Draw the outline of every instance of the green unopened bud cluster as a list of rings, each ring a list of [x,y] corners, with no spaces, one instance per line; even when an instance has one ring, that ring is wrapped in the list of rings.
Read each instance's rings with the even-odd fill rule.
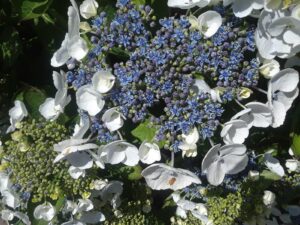
[[[159,219],[150,212],[148,213],[144,213],[143,210],[144,203],[140,201],[129,201],[131,202],[127,202],[125,206],[123,206],[121,211],[122,215],[120,217],[105,221],[104,225],[165,225]]]
[[[258,181],[251,181],[249,180],[242,184],[237,192],[225,194],[225,196],[220,195],[220,194],[213,196],[208,197],[208,203],[207,201],[209,218],[213,221],[215,225],[233,225],[237,224],[242,221],[248,221],[254,216],[263,214],[265,207],[263,203],[263,193],[265,189],[265,183]]]
[[[187,213],[187,217],[188,218],[184,219],[178,216],[171,217],[171,225],[204,225],[198,218],[194,217],[191,213]]]
[[[47,197],[55,200],[62,195],[79,195],[83,196],[90,192],[90,186],[92,182],[92,178],[80,178],[75,180],[68,174],[69,163],[65,161],[53,164],[53,161],[58,153],[54,151],[53,146],[55,144],[66,139],[68,134],[67,130],[64,126],[55,122],[37,121],[33,120],[28,122],[22,122],[20,125],[20,129],[11,134],[11,139],[5,143],[2,155],[3,158],[8,159],[8,165],[5,166],[12,170],[12,182],[21,185],[23,191],[31,192],[33,202],[37,202]]]

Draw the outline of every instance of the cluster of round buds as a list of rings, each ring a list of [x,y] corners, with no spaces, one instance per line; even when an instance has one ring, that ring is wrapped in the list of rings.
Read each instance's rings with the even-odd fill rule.
[[[29,122],[21,122],[20,129],[11,134],[12,139],[6,142],[3,147],[2,157],[6,159],[8,163],[7,168],[12,171],[12,181],[17,190],[22,192],[20,196],[24,196],[24,200],[29,200],[30,196],[33,202],[36,202],[48,197],[52,199],[56,199],[63,194],[69,195],[70,194],[83,196],[90,192],[90,185],[92,182],[92,177],[83,178],[75,180],[69,175],[68,170],[69,166],[67,162],[62,162],[54,164],[53,161],[57,154],[53,149],[53,145],[67,138],[68,133],[66,128],[58,123],[33,120]]]

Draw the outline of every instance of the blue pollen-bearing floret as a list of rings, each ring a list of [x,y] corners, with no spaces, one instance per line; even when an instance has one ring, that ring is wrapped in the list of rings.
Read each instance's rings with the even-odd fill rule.
[[[88,55],[88,59],[81,64],[79,70],[68,73],[68,81],[76,88],[91,82],[91,78],[95,71],[102,69],[111,69],[116,79],[114,87],[108,94],[104,96],[106,105],[101,114],[92,119],[92,131],[98,133],[100,142],[115,140],[114,134],[110,134],[101,121],[101,115],[107,108],[118,107],[121,113],[127,118],[136,123],[143,122],[150,117],[151,124],[157,127],[156,141],[165,141],[165,147],[175,151],[179,150],[180,137],[183,133],[187,134],[193,127],[197,127],[200,135],[204,139],[212,137],[219,124],[219,120],[223,112],[222,104],[211,99],[210,94],[199,91],[194,88],[196,79],[204,79],[213,88],[217,87],[220,91],[223,103],[233,100],[241,87],[251,87],[257,85],[258,75],[258,63],[255,58],[254,28],[237,18],[230,16],[224,16],[225,20],[215,35],[210,38],[203,37],[199,30],[192,27],[187,16],[163,18],[158,21],[160,26],[154,34],[147,29],[152,26],[156,19],[152,16],[153,10],[148,6],[136,6],[128,0],[119,0],[116,5],[117,10],[113,19],[108,18],[106,14],[102,13],[92,21],[93,35],[91,39],[92,47]],[[222,9],[222,13],[226,13],[226,9]],[[110,59],[111,55],[114,55],[114,60]]]

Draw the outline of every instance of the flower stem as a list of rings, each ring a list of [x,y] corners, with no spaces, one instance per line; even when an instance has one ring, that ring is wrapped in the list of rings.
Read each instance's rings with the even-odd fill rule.
[[[238,105],[244,109],[246,109],[248,108],[244,106],[241,102],[236,99],[235,100],[235,101]]]
[[[260,88],[256,87],[253,88],[257,90],[258,90],[258,91],[267,95],[268,95],[268,92]]]

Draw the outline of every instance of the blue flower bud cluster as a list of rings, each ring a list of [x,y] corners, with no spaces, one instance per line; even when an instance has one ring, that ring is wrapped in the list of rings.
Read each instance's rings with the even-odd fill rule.
[[[116,5],[117,9],[115,16],[112,20],[103,12],[91,22],[94,34],[91,38],[92,45],[87,61],[81,64],[79,69],[68,73],[68,80],[76,89],[83,85],[91,82],[92,73],[101,69],[111,69],[117,81],[115,86],[105,98],[107,105],[119,107],[124,116],[136,123],[142,122],[150,118],[152,123],[158,127],[156,138],[159,142],[163,139],[172,150],[177,151],[180,141],[180,134],[189,132],[193,127],[197,127],[202,139],[212,137],[219,124],[219,120],[223,112],[222,105],[211,98],[210,94],[197,91],[195,87],[195,80],[200,77],[206,81],[212,88],[217,87],[222,89],[220,98],[225,102],[234,99],[239,89],[243,87],[251,87],[257,85],[258,75],[258,63],[255,58],[254,33],[254,28],[234,17],[223,17],[227,18],[214,36],[208,39],[202,36],[199,30],[191,26],[187,16],[165,18],[158,21],[160,26],[155,33],[151,33],[149,28],[156,26],[155,19],[152,15],[152,9],[148,6],[135,7],[129,0],[119,0]],[[104,141],[114,140],[113,135],[106,132],[99,119],[95,118],[93,129],[103,136],[98,138]],[[125,58],[111,62],[108,56],[116,52],[125,54]],[[226,14],[226,9],[218,7],[222,12]]]

